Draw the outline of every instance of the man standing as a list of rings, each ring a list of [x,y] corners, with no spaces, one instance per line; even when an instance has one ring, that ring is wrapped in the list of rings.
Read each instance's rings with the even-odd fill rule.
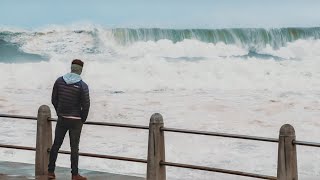
[[[51,149],[50,154],[48,169],[48,175],[49,179],[55,179],[55,173],[54,175],[56,159],[57,161],[58,152],[63,142],[66,132],[69,131],[70,144],[71,148],[71,166],[72,180],[86,180],[87,178],[80,176],[78,172],[79,150],[79,146],[80,136],[83,124],[86,120],[88,115],[90,105],[89,90],[87,84],[82,80],[80,75],[84,64],[80,59],[74,59],[71,64],[71,72],[57,79],[54,85],[52,95],[52,103],[55,109],[58,116],[58,120],[56,126],[54,143]]]

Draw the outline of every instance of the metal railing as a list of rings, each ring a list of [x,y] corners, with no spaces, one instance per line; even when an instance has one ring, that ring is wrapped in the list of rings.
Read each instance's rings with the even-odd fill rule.
[[[183,168],[215,172],[241,176],[264,179],[279,180],[298,180],[298,173],[296,151],[296,145],[316,147],[320,147],[320,143],[297,141],[295,138],[295,132],[293,127],[287,123],[280,128],[279,139],[235,134],[231,134],[214,132],[191,130],[171,128],[164,127],[163,119],[161,115],[155,112],[151,117],[149,126],[133,125],[127,124],[100,122],[85,122],[86,125],[106,126],[137,129],[144,130],[149,130],[148,151],[148,155],[147,160],[135,158],[107,155],[80,152],[79,155],[89,157],[127,161],[141,163],[147,163],[147,171],[146,180],[166,180],[166,166]],[[278,143],[278,158],[277,177],[246,172],[209,167],[171,162],[165,161],[165,143],[164,132],[170,132],[219,137],[240,139],[274,143]],[[7,118],[24,119],[37,121],[37,138],[36,147],[16,146],[17,145],[0,144],[0,148],[6,148],[22,150],[36,151],[35,166],[35,172],[36,176],[47,175],[48,154],[52,145],[52,123],[58,120],[51,117],[51,113],[49,107],[44,105],[39,108],[37,117],[4,114],[0,114],[0,117]],[[70,151],[66,151],[60,150],[59,153],[64,154],[70,154]]]

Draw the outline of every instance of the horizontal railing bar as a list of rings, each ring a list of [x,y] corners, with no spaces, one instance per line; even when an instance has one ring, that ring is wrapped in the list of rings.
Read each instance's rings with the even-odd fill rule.
[[[33,120],[37,120],[37,117],[32,116],[28,116],[14,115],[4,114],[0,114],[0,117],[8,118],[23,119]]]
[[[113,123],[97,122],[92,122],[88,121],[90,122],[85,122],[85,124],[90,125],[95,125],[106,126],[119,127],[128,128],[139,129],[143,129],[147,130],[150,128],[147,126],[137,125],[123,124],[117,123]]]
[[[255,136],[242,135],[234,134],[221,133],[213,132],[204,131],[188,130],[183,129],[169,128],[164,127],[160,129],[163,131],[172,132],[182,133],[193,134],[203,135],[212,136],[224,137],[240,139],[253,140],[259,141],[272,142],[278,143],[278,139],[274,138],[259,137]]]
[[[147,163],[147,160],[142,159],[132,158],[116,156],[107,155],[103,155],[88,153],[83,153],[79,152],[79,155],[82,156],[91,157],[107,159],[120,160],[125,161],[138,162],[143,163]],[[61,151],[63,150],[59,151],[59,153],[64,154],[69,154],[72,152],[68,151]]]
[[[95,154],[89,153],[83,153],[79,152],[80,157],[81,156],[92,157],[106,159],[120,160],[125,161],[136,162],[143,163],[147,163],[147,160],[143,159],[132,158],[116,156],[106,155]],[[69,151],[60,150],[59,153],[62,154],[71,154],[71,152]],[[48,152],[50,152],[50,149],[48,149]]]
[[[21,150],[25,150],[36,151],[36,148],[32,147],[21,146],[11,145],[4,144],[0,144],[0,147],[3,148],[16,149]]]
[[[142,129],[149,129],[149,127],[147,126],[136,125],[124,124],[116,123],[100,122],[92,122],[88,121],[83,124],[90,125],[106,126],[121,127],[127,128]],[[54,118],[49,118],[49,121],[54,121],[54,122],[58,120]]]
[[[311,142],[301,141],[293,141],[294,144],[298,145],[307,146],[316,147],[320,147],[320,143]]]
[[[201,170],[215,172],[229,174],[237,175],[242,176],[257,178],[264,179],[275,180],[278,178],[271,176],[263,175],[250,173],[238,171],[229,170],[216,168],[207,167],[203,166],[199,166],[184,164],[168,162],[160,162],[161,165],[176,167],[191,169]]]
[[[116,160],[129,161],[134,162],[147,163],[147,160],[143,159],[132,158],[116,156],[104,155],[95,154],[87,153],[79,153],[80,156],[94,157],[97,158],[112,159]],[[0,144],[0,147],[5,148],[21,150],[25,150],[36,151],[36,148],[33,147],[19,146],[14,145]],[[64,154],[71,154],[71,152],[69,151],[60,150],[59,153]],[[47,151],[50,152],[50,150]]]

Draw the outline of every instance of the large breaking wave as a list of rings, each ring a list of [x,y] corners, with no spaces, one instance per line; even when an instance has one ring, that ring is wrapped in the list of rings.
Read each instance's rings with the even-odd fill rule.
[[[207,90],[216,88],[224,89],[320,89],[319,79],[320,39],[320,28],[291,28],[269,29],[216,29],[211,30],[197,29],[176,30],[172,29],[128,29],[124,28],[110,29],[96,26],[88,28],[80,28],[54,27],[35,31],[0,29],[0,73],[2,82],[9,82],[6,87],[19,88],[25,88],[31,86],[39,88],[50,88],[55,78],[68,70],[70,61],[75,58],[83,59],[86,63],[85,73],[93,88],[97,89],[121,91],[134,90],[197,89]],[[31,62],[33,65],[25,66],[25,62]]]
[[[59,54],[69,54],[73,53],[84,54],[92,54],[97,55],[102,54],[108,58],[119,55],[138,57],[147,54],[155,53],[156,56],[173,58],[186,57],[196,58],[207,57],[223,57],[228,56],[243,57],[272,58],[276,59],[293,58],[288,53],[283,56],[278,57],[279,54],[274,52],[295,42],[300,41],[314,41],[320,39],[320,27],[308,28],[290,28],[268,29],[248,28],[244,29],[185,29],[181,30],[177,29],[160,29],[156,28],[146,29],[135,29],[121,28],[111,29],[94,27],[94,28],[77,29],[67,28],[53,29],[55,28],[38,31],[14,31],[2,30],[0,33],[0,42],[1,62],[20,61],[25,57],[24,60],[44,60],[49,57]]]
[[[112,29],[111,32],[116,41],[122,44],[133,43],[139,41],[157,41],[162,39],[166,39],[170,40],[175,43],[182,41],[186,39],[191,39],[198,40],[203,42],[212,43],[217,43],[222,42],[226,44],[236,44],[241,46],[250,48],[257,49],[264,47],[268,44],[275,48],[278,48],[286,45],[286,43],[294,41],[300,39],[310,39],[308,38],[316,39],[320,39],[320,28],[291,28],[269,29],[257,29],[253,28],[241,29],[237,29],[232,29],[186,29],[182,30],[164,29]]]

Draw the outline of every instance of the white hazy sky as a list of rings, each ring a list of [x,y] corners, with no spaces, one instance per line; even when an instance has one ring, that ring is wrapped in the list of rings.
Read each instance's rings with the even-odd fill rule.
[[[82,0],[0,0],[0,26],[9,26],[30,28],[41,27],[54,24],[63,25],[67,25],[75,23],[86,23],[97,24],[109,27],[149,27],[172,28],[218,28],[241,27],[299,27],[320,26],[320,0],[89,0],[86,1]]]

